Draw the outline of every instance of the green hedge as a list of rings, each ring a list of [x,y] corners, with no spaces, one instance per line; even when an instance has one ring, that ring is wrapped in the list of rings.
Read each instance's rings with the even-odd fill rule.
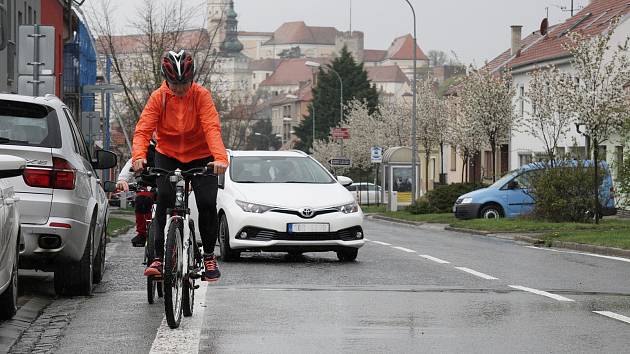
[[[455,184],[445,185],[439,186],[435,189],[428,192],[425,197],[418,199],[417,203],[407,207],[406,210],[413,214],[446,213],[452,212],[452,207],[459,196],[486,186],[478,184],[469,184],[457,183]]]

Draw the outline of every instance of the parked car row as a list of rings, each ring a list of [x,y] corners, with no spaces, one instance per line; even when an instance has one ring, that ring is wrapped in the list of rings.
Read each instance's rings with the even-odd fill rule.
[[[19,247],[13,249],[19,249],[19,267],[53,272],[56,293],[74,295],[89,295],[92,291],[92,285],[102,280],[105,257],[105,238],[108,213],[108,203],[105,193],[115,189],[115,183],[99,181],[95,170],[113,168],[118,158],[111,152],[99,150],[92,156],[68,108],[56,96],[36,97],[5,94],[0,94],[0,155],[7,159],[11,156],[19,157],[26,162],[20,175],[13,176],[7,175],[3,183],[10,187],[15,197],[4,198],[4,203],[18,201],[19,227]],[[13,245],[4,239],[1,246],[4,253]],[[2,257],[0,269],[5,269],[5,262],[16,257]]]

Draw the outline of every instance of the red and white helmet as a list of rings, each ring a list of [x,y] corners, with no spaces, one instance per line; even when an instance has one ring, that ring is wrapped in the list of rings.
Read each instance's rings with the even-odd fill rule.
[[[162,58],[161,71],[168,83],[178,84],[192,82],[195,74],[194,61],[192,55],[186,51],[182,50],[177,53],[173,51],[170,51]]]

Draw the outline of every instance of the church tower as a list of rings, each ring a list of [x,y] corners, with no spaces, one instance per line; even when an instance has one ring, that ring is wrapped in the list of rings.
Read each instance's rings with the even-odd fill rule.
[[[229,6],[226,12],[225,27],[225,37],[223,42],[220,48],[222,53],[227,56],[233,56],[241,53],[244,47],[242,43],[238,39],[238,27],[237,14],[234,9],[234,4],[233,0],[229,0]]]
[[[211,37],[215,36],[210,47],[215,48],[218,52],[221,45],[224,41],[226,37],[226,24],[227,14],[230,7],[230,0],[208,0],[208,32]]]

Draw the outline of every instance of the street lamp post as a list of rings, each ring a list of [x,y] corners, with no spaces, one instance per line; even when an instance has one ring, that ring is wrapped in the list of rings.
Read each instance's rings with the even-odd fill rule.
[[[416,100],[417,96],[417,66],[416,62],[417,56],[416,16],[414,7],[409,0],[405,0],[410,7],[413,15],[414,32],[413,39],[413,93],[412,116],[412,180],[413,178],[412,187],[412,196],[411,200],[412,204],[416,202],[417,188],[417,173],[416,169],[417,163],[417,141],[416,134],[417,126],[416,122],[417,108],[417,104]]]
[[[338,79],[340,83],[340,122],[344,121],[343,120],[343,81],[339,73],[336,71],[331,67],[329,67],[329,70],[333,72],[336,76]],[[315,62],[311,61],[307,61],[304,65],[314,68],[320,68],[322,64]],[[313,121],[313,143],[315,139],[315,126]],[[314,118],[313,116],[313,120],[314,122]]]

